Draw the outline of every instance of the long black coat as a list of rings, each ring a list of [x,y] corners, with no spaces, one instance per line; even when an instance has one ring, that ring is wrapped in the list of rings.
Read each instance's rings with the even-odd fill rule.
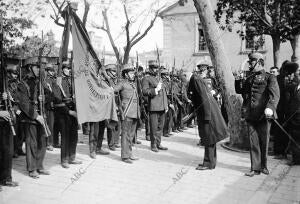
[[[213,97],[209,92],[206,82],[198,75],[193,75],[190,80],[189,87],[189,93],[191,94],[191,98],[194,105],[194,108],[197,114],[198,126],[200,136],[202,140],[204,146],[215,144],[229,136],[228,128],[224,120],[219,107],[216,101]]]

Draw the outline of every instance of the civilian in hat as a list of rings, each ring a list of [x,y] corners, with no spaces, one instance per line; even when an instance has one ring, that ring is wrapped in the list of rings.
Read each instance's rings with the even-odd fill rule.
[[[291,135],[294,140],[290,142],[290,147],[292,154],[292,161],[291,165],[300,165],[300,69],[297,63],[290,63],[286,65],[288,66],[288,72],[292,75],[293,81],[288,88],[288,89],[290,93],[290,99],[288,105],[288,110],[286,116],[286,118],[290,118],[288,121],[288,128]]]
[[[289,68],[285,65],[290,63],[287,59],[286,61],[282,63],[279,74],[276,78],[279,86],[280,93],[280,97],[276,111],[278,117],[277,121],[281,124],[281,126],[284,122],[285,124],[286,114],[289,108],[288,107],[288,103],[290,99],[290,93],[287,89],[290,83],[288,70]],[[274,139],[273,148],[273,152],[276,160],[277,159],[282,159],[286,158],[287,154],[286,155],[287,146],[288,148],[289,139],[285,134],[277,125],[273,123],[270,132]]]
[[[273,118],[277,119],[276,109],[280,96],[279,87],[275,76],[265,71],[264,66],[264,58],[262,54],[258,53],[249,54],[250,75],[245,79],[236,79],[235,84],[236,92],[245,96],[243,103],[242,112],[247,123],[250,142],[250,148],[251,170],[244,175],[251,177],[255,175],[259,175],[260,173],[269,174],[267,163],[267,158],[269,142],[271,121],[268,119]]]

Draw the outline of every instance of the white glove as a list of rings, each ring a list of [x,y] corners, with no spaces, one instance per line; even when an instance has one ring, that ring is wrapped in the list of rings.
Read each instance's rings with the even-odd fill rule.
[[[155,91],[156,95],[157,95],[159,91],[160,91],[162,87],[162,83],[160,81],[155,89]]]
[[[212,95],[215,95],[216,93],[216,91],[214,90],[212,90],[210,91]]]
[[[273,110],[269,108],[266,108],[264,112],[266,116],[267,117],[271,117],[273,114]]]
[[[11,119],[10,116],[9,112],[7,111],[0,111],[0,118],[2,118],[7,121],[9,121]]]
[[[38,115],[36,119],[40,124],[44,124],[45,123],[44,118],[40,115]]]

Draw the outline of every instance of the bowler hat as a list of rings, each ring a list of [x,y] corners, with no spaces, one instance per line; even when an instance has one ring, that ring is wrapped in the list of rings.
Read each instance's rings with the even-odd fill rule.
[[[288,73],[286,74],[291,74],[295,72],[296,72],[299,67],[298,63],[292,62],[287,62],[284,66],[284,70]]]

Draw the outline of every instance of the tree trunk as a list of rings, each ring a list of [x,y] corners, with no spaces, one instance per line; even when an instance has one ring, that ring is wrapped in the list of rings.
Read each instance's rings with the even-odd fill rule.
[[[276,67],[280,67],[279,63],[280,59],[280,35],[274,34],[275,35],[271,35],[273,44],[273,58],[274,66]]]
[[[230,145],[236,147],[244,149],[248,149],[249,145],[249,140],[246,133],[245,122],[241,121],[241,109],[242,99],[240,95],[236,95],[234,85],[234,78],[232,73],[231,66],[225,53],[225,49],[223,43],[218,36],[221,36],[219,28],[217,23],[214,17],[212,7],[209,0],[193,0],[203,28],[205,37],[208,47],[211,59],[215,68],[217,79],[218,79],[224,100],[227,113],[228,113],[230,136]]]
[[[291,45],[292,47],[293,53],[291,57],[291,61],[294,62],[298,63],[299,65],[300,61],[300,34],[296,34],[298,35],[294,35],[293,37],[294,38],[290,40]]]

